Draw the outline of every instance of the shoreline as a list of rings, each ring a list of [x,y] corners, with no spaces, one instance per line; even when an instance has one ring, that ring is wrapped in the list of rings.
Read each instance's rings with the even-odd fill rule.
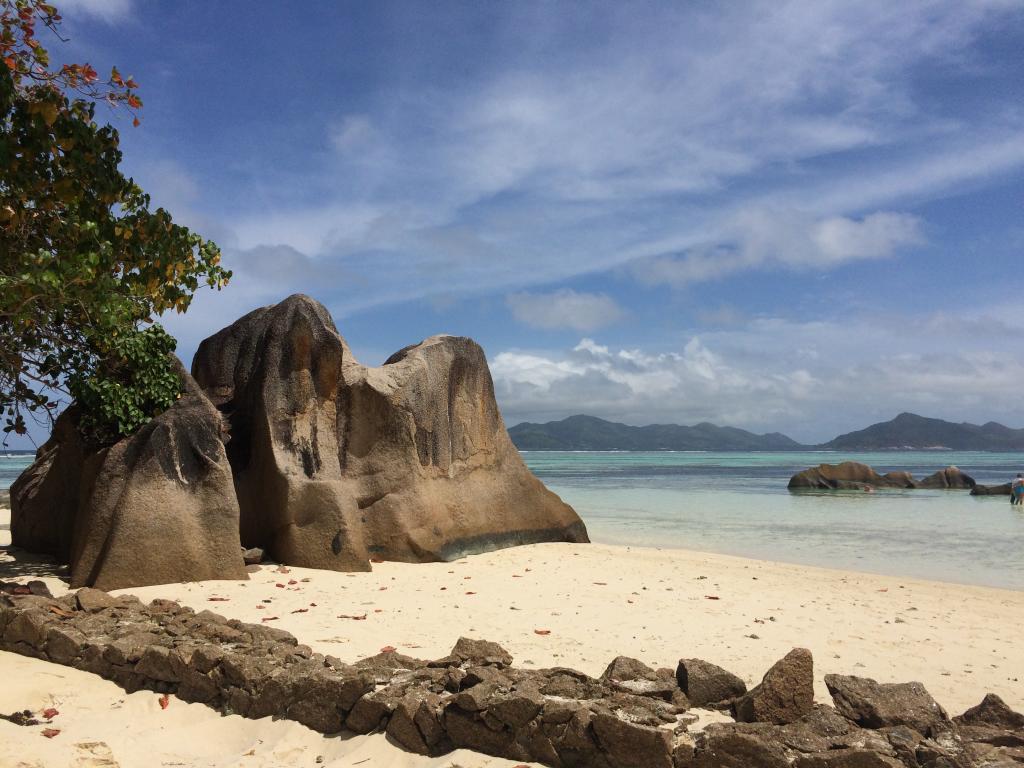
[[[388,644],[409,655],[433,659],[444,655],[460,635],[491,640],[505,646],[523,667],[571,666],[596,677],[616,655],[633,656],[655,667],[674,667],[680,657],[700,657],[731,670],[751,685],[793,647],[807,647],[814,653],[817,701],[830,701],[821,679],[825,673],[855,674],[886,682],[920,681],[953,714],[975,705],[987,691],[997,693],[1013,708],[1024,709],[1024,679],[1013,661],[1024,657],[1024,637],[1007,629],[1024,625],[1024,591],[955,584],[688,551],[599,544],[535,544],[476,555],[446,563],[377,563],[365,574],[264,565],[245,582],[219,581],[168,584],[121,590],[113,594],[134,594],[146,601],[162,597],[245,621],[287,629],[315,650],[348,659],[372,655]],[[10,552],[0,553],[0,577],[41,578],[56,595],[69,591],[51,561],[19,553],[16,569]],[[9,532],[0,528],[0,545],[9,544]],[[8,522],[9,511],[1,511],[0,524]]]
[[[827,673],[851,674],[887,682],[920,681],[953,716],[978,703],[987,692],[997,693],[1012,709],[1024,710],[1024,680],[1017,661],[1024,656],[1024,638],[1011,630],[1024,624],[1024,592],[879,575],[683,550],[595,544],[536,544],[467,557],[446,564],[375,563],[371,573],[333,572],[265,564],[247,581],[206,581],[125,589],[113,593],[173,599],[192,608],[287,630],[317,651],[349,661],[374,654],[389,645],[410,656],[439,659],[461,635],[494,641],[508,649],[522,669],[565,666],[596,676],[618,655],[633,656],[654,667],[674,667],[679,658],[700,658],[723,666],[754,686],[770,666],[796,646],[813,651],[816,701],[832,703],[822,681]],[[213,765],[309,763],[319,754],[338,767],[369,758],[371,764],[476,768],[519,765],[472,752],[432,760],[401,751],[380,735],[328,740],[296,724],[222,716],[202,706],[172,700],[173,717],[160,710],[152,693],[127,694],[96,675],[0,652],[0,672],[8,683],[0,693],[0,711],[56,705],[69,739],[40,740],[38,730],[0,723],[12,754],[29,766],[70,763],[81,742],[106,742],[121,765],[145,765],[151,751],[174,763]],[[0,579],[41,578],[57,596],[69,591],[51,560],[0,549]],[[9,511],[0,507],[0,546],[10,544]],[[173,733],[203,733],[204,744],[178,744]],[[129,734],[146,732],[145,747],[135,747]]]

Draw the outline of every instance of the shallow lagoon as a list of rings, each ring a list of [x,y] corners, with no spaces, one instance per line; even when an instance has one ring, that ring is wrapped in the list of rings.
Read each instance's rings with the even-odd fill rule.
[[[833,463],[848,459],[868,463],[880,471],[905,470],[920,478],[953,463],[984,484],[1003,483],[1024,469],[1024,454],[930,451],[837,454],[833,453],[526,452],[522,455],[532,470],[582,515],[594,541],[643,546],[674,547],[835,568],[1024,590],[1024,510],[1010,505],[1006,497],[971,497],[967,491],[788,492],[786,485],[793,472],[824,462]]]

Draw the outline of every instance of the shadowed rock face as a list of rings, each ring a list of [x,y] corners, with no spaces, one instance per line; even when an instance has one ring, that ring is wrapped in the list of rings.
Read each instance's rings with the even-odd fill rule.
[[[53,555],[65,563],[70,559],[75,513],[78,504],[79,482],[86,451],[78,432],[79,412],[77,406],[70,406],[57,418],[50,437],[38,450],[35,461],[15,480],[10,489],[12,545],[31,551]]]
[[[89,585],[104,589],[212,579],[247,580],[239,542],[238,506],[233,493],[231,471],[222,442],[220,414],[182,369],[186,392],[166,411],[129,437],[87,457],[83,467],[80,491],[86,501],[77,512],[71,558],[71,585],[76,587]]]
[[[439,335],[397,352],[377,369],[358,364],[323,305],[305,296],[293,296],[278,304],[251,312],[202,343],[193,362],[193,376],[230,423],[228,451],[241,513],[241,537],[244,545],[264,547],[277,561],[303,566],[339,570],[366,570],[371,557],[404,561],[438,561],[511,545],[547,541],[587,542],[585,527],[577,514],[529,473],[508,437],[496,404],[484,353],[471,339]]]
[[[223,441],[221,416],[178,362],[185,391],[172,407],[131,436],[101,450],[85,445],[77,431],[78,409],[73,405],[59,417],[50,440],[40,450],[35,461],[12,486],[12,540],[15,545],[34,551],[49,553],[70,564],[72,586],[88,585],[108,589],[206,579],[247,579],[239,545],[238,507]]]

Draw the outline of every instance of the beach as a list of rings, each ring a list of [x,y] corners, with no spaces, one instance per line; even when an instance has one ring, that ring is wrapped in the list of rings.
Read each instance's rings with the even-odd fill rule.
[[[817,701],[830,702],[821,678],[831,672],[870,677],[882,682],[921,681],[952,716],[979,702],[986,692],[995,692],[1016,710],[1024,709],[1024,679],[1018,663],[1024,656],[1024,592],[864,574],[677,550],[599,545],[538,544],[432,564],[376,563],[371,573],[341,573],[264,565],[245,582],[226,581],[161,585],[124,591],[144,599],[169,598],[196,609],[286,629],[315,650],[352,662],[392,645],[404,654],[426,658],[444,657],[460,635],[497,641],[525,668],[568,666],[596,676],[617,655],[633,656],[655,667],[674,667],[680,657],[697,657],[721,665],[754,685],[771,665],[793,647],[808,647],[814,654]],[[247,720],[176,700],[162,712],[153,693],[126,694],[108,681],[71,669],[4,653],[0,655],[0,712],[57,706],[65,732],[51,741],[40,738],[37,730],[0,722],[0,765],[60,765],[48,756],[56,748],[72,766],[72,743],[105,741],[119,765],[153,765],[151,755],[160,754],[161,764],[236,765],[314,764],[318,754],[330,765],[353,765],[436,766],[499,766],[515,764],[468,752],[431,760],[402,752],[381,736],[327,739],[294,723]],[[42,578],[56,595],[68,591],[53,565],[40,558],[5,550],[0,556],[1,578]],[[0,511],[0,545],[9,544],[9,510]],[[192,732],[210,736],[191,739],[174,735]]]

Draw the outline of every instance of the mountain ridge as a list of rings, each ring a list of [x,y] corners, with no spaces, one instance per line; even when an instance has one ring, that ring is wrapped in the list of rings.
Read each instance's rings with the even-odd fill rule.
[[[739,428],[703,422],[690,426],[671,424],[632,426],[582,414],[544,423],[523,422],[508,429],[509,434],[518,449],[535,451],[638,450],[782,451],[821,450],[849,451],[925,449],[972,450],[1000,452],[1024,450],[1024,429],[1014,429],[993,421],[980,425],[964,422],[956,423],[904,412],[889,421],[873,424],[863,429],[842,434],[823,444],[802,444],[779,432],[760,434]]]

